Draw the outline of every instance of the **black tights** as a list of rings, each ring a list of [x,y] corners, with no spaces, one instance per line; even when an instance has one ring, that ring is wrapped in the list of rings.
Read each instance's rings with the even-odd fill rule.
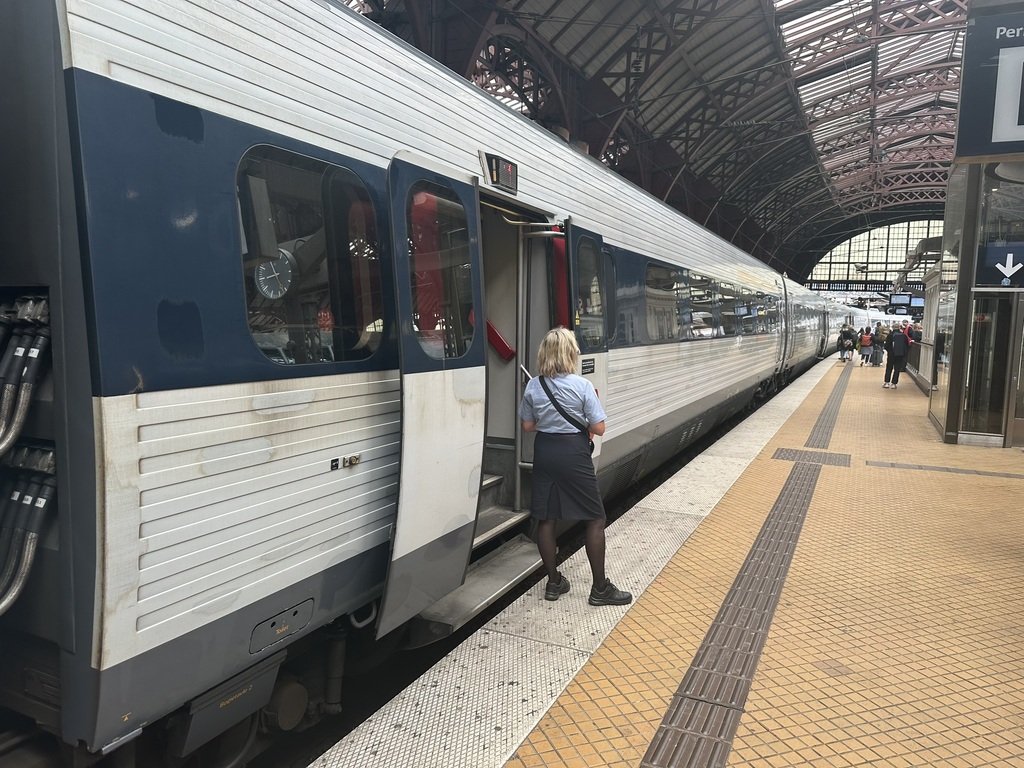
[[[586,522],[585,547],[592,573],[594,587],[603,588],[605,580],[605,519],[597,519]],[[556,557],[557,551],[555,532],[556,520],[543,520],[538,522],[537,544],[549,580],[553,581],[558,577]]]

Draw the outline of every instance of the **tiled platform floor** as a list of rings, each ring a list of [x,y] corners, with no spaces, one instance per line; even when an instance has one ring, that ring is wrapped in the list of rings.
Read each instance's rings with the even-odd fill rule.
[[[853,364],[827,451],[850,455],[850,467],[822,466],[785,584],[728,757],[728,766],[1024,766],[1024,452],[943,444],[927,417],[928,398],[907,379],[897,391],[883,390],[880,369]],[[804,443],[845,367],[836,363],[596,651],[507,763],[507,768],[639,766],[678,687],[793,465],[772,457],[778,448],[804,449]]]

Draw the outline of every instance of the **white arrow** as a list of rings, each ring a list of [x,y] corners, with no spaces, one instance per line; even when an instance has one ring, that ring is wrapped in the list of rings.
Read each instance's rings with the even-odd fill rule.
[[[1024,263],[1013,263],[1013,253],[1008,253],[1006,257],[1005,265],[1001,264],[995,264],[996,268],[1002,272],[1005,277],[1009,278],[1024,266]]]

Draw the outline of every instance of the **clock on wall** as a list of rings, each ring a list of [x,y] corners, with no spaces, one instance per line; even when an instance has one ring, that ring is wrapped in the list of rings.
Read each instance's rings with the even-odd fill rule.
[[[290,289],[298,272],[298,266],[295,257],[285,249],[279,249],[279,254],[277,258],[263,262],[256,266],[254,274],[255,285],[260,294],[268,299],[275,300],[281,299]]]

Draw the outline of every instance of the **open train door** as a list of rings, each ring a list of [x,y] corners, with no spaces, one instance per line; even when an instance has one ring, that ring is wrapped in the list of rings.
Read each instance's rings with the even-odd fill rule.
[[[388,182],[391,208],[400,353],[401,401],[401,441],[397,515],[392,535],[392,552],[377,627],[377,637],[387,634],[462,584],[471,552],[480,486],[485,427],[485,356],[486,332],[482,302],[477,189],[471,178],[453,179],[451,175],[396,158],[390,166]]]

